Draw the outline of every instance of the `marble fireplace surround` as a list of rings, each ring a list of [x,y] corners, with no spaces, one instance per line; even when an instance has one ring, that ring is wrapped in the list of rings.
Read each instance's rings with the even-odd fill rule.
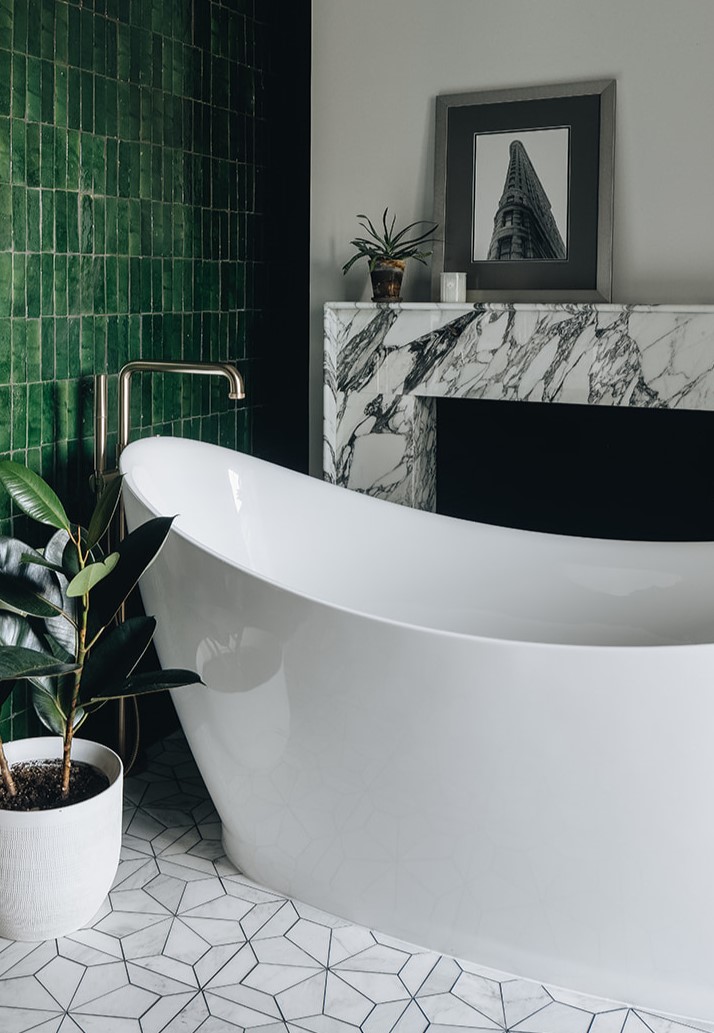
[[[432,304],[329,303],[324,310],[324,478],[353,490],[433,512],[436,502],[436,398],[461,398],[681,409],[714,410],[714,306],[488,303]]]

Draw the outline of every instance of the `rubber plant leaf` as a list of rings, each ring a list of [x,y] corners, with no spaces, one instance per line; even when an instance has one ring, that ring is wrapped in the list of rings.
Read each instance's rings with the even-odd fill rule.
[[[115,569],[119,561],[119,554],[115,552],[107,556],[104,560],[88,564],[72,579],[67,587],[66,591],[68,598],[74,598],[86,595]]]
[[[31,554],[26,552],[21,555],[21,562],[28,565],[36,565],[53,571],[56,573],[63,573],[62,567],[51,562],[40,555]]]
[[[18,575],[0,571],[0,604],[26,616],[47,617],[56,616],[61,609],[39,594],[29,585],[27,580]]]
[[[15,614],[6,613],[0,615],[0,647],[4,648],[20,646],[46,654],[53,649],[49,641],[44,640],[29,621],[23,617]],[[43,694],[56,695],[57,689],[56,684],[50,677],[37,677],[29,679],[36,691],[32,693],[33,705],[37,696]],[[73,657],[59,657],[55,654],[54,659],[62,663],[73,662]]]
[[[120,561],[113,576],[100,583],[93,593],[88,622],[88,641],[92,642],[97,636],[111,621],[144,572],[152,563],[166,540],[174,518],[170,517],[157,517],[148,521],[125,537],[117,546]]]
[[[57,697],[49,693],[39,692],[33,695],[33,707],[42,724],[52,733],[63,737],[66,731],[67,719],[61,708]]]
[[[87,702],[89,704],[106,700],[157,692],[193,684],[205,684],[196,672],[180,669],[168,669],[132,675],[122,685],[110,690],[104,690]]]
[[[70,522],[62,504],[52,488],[38,475],[23,465],[9,460],[0,461],[0,481],[17,506],[27,515],[41,523],[61,529],[69,530]]]
[[[61,609],[63,601],[58,573],[44,564],[37,562],[43,559],[40,554],[20,540],[0,535],[0,572],[17,577],[33,592],[53,604],[56,610]],[[53,564],[57,563],[54,557],[46,556],[45,558]]]
[[[0,650],[0,680],[15,679],[31,679],[46,676],[54,676],[67,674],[79,669],[79,665],[60,663],[51,654],[36,650],[19,646],[10,646]]]
[[[65,615],[47,618],[44,623],[46,631],[61,646],[64,651],[74,656],[77,648],[77,628],[81,603],[80,599],[70,599],[66,593],[68,579],[66,575],[63,557],[73,551],[76,557],[76,549],[66,531],[56,531],[46,546],[44,552],[45,559],[63,568],[63,573],[57,573],[57,581],[61,598],[62,609]]]
[[[110,525],[118,504],[121,492],[122,476],[117,476],[107,483],[100,495],[90,520],[86,543],[87,548],[92,549],[100,541]]]
[[[124,682],[144,654],[152,640],[156,626],[156,618],[141,616],[128,619],[106,633],[92,650],[84,666],[81,687],[83,699],[88,699],[109,693],[113,693],[115,688]]]

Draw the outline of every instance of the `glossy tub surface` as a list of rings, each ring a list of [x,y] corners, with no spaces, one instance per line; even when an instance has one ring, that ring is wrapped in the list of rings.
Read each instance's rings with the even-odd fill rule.
[[[255,880],[332,912],[417,943],[528,977],[683,1015],[714,1018],[714,834],[712,828],[714,697],[714,544],[609,542],[516,531],[417,512],[342,489],[225,449],[176,439],[149,439],[129,445],[122,458],[129,527],[155,514],[179,514],[165,548],[140,584],[148,612],[158,616],[157,646],[163,665],[196,668],[207,685],[173,693],[182,725],[222,820],[227,854]]]

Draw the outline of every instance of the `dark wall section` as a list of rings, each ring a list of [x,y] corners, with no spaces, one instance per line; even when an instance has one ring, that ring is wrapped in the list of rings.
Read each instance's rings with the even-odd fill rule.
[[[443,400],[438,401],[438,510],[445,514],[507,526],[585,536],[647,540],[714,540],[714,504],[706,461],[714,443],[714,413],[487,401]]]
[[[258,388],[259,407],[254,414],[254,452],[262,457],[307,473],[308,464],[309,267],[310,200],[310,85],[311,63],[311,0],[291,0],[290,4],[264,5],[267,21],[269,66],[265,84],[266,175],[260,187],[264,194],[266,219],[264,242],[267,272],[264,303],[265,339]]]

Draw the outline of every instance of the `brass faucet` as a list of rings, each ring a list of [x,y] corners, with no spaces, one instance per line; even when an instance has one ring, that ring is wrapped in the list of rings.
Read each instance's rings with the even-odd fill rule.
[[[239,400],[245,397],[244,383],[239,371],[230,363],[216,362],[196,363],[177,361],[134,360],[124,365],[119,372],[119,424],[115,471],[107,471],[108,377],[104,374],[95,375],[94,422],[94,468],[93,483],[95,492],[100,493],[108,477],[118,475],[119,456],[129,442],[130,428],[130,394],[132,373],[140,372],[176,373],[194,375],[217,375],[229,380],[229,398]],[[134,762],[138,751],[138,711],[135,699],[133,700],[136,725],[135,741],[132,756],[128,756],[126,717],[126,700],[121,698],[118,702],[117,750],[124,761],[128,772]],[[125,529],[123,508],[120,504],[116,532],[116,541],[122,541]]]

